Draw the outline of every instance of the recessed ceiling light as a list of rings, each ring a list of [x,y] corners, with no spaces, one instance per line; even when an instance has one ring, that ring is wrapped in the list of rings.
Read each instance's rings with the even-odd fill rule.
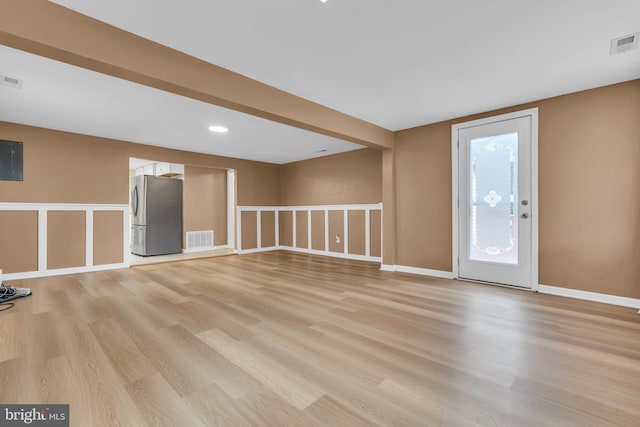
[[[228,132],[228,128],[223,126],[213,125],[208,128],[211,132],[220,133],[224,133]]]
[[[326,0],[319,0],[323,3],[326,3],[328,1]]]

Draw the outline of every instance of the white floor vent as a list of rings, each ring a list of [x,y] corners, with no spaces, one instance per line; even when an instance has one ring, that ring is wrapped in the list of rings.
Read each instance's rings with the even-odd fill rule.
[[[186,233],[186,247],[185,252],[192,252],[210,250],[214,249],[214,230],[206,230],[204,231],[195,231]]]

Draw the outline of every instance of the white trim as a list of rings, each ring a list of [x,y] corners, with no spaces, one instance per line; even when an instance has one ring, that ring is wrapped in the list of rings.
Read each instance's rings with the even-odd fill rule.
[[[279,248],[278,249],[278,250],[282,250],[302,253],[316,255],[321,255],[323,256],[328,255],[325,251],[312,249],[296,248],[287,246],[283,246]],[[333,254],[337,254],[335,253],[330,253]]]
[[[458,228],[459,216],[458,210],[459,206],[459,186],[458,182],[459,174],[458,166],[459,160],[458,156],[459,146],[459,130],[456,126],[452,124],[451,137],[452,185],[452,273],[455,278],[459,278],[459,252],[458,248],[459,244]]]
[[[280,246],[282,247],[272,249],[275,250],[282,250],[302,253],[316,255],[326,256],[344,259],[373,262],[381,262],[381,258],[361,255],[351,254],[345,254],[341,252],[334,252],[317,250],[300,248],[296,248],[288,246]]]
[[[482,125],[525,117],[531,117],[531,219],[532,229],[531,244],[532,248],[531,273],[531,288],[521,288],[527,290],[538,291],[539,263],[539,229],[538,186],[538,107],[528,109],[451,125],[452,192],[452,271],[453,278],[459,278],[459,266],[458,262],[459,250],[458,238],[459,204],[458,161],[458,136],[459,130]],[[519,288],[514,286],[515,290]]]
[[[370,221],[370,209],[365,209],[365,256],[370,256],[370,249],[371,244],[370,239],[371,230]],[[382,235],[382,229],[380,232],[381,232]]]
[[[292,246],[295,247],[297,246],[297,212],[294,210],[292,210]]]
[[[384,210],[381,210],[380,219],[381,228],[380,233],[380,254],[382,259],[381,264],[385,265],[384,264],[384,214],[385,216]]]
[[[311,210],[307,210],[307,226],[308,242],[307,247],[310,251],[312,248],[312,220],[311,215],[312,211]]]
[[[329,250],[330,245],[329,238],[329,209],[324,209],[324,219],[325,243],[324,247],[326,252],[330,251]]]
[[[539,132],[538,111],[538,107],[524,111],[530,111],[531,123],[531,203],[531,211],[532,233],[531,242],[532,252],[531,267],[532,271],[531,276],[531,290],[538,291],[539,285],[538,281],[539,279],[539,203],[538,182],[539,178],[538,161],[539,157],[538,138]]]
[[[234,215],[236,211],[235,208],[235,170],[231,169],[227,169],[227,246],[234,248],[235,246],[235,217]]]
[[[237,209],[237,244],[236,248],[239,252],[242,251],[242,212],[238,206]]]
[[[279,237],[279,227],[280,215],[280,211],[276,211],[275,213],[274,211],[274,224],[275,234],[274,238],[275,244],[276,247],[280,246]]]
[[[229,249],[234,249],[232,246],[227,244],[227,245],[212,246],[204,247],[200,248],[182,249],[182,253],[196,253],[200,252],[216,250]]]
[[[262,211],[257,211],[256,214],[256,225],[257,229],[256,244],[258,249],[262,248],[262,235],[261,237],[262,232],[261,225]]]
[[[38,272],[45,272],[48,267],[47,257],[48,247],[48,213],[46,209],[38,209],[38,220],[37,224],[38,228]]]
[[[206,246],[208,247],[188,248],[184,248],[182,249],[182,253],[194,253],[213,250],[217,249],[213,246]]]
[[[65,275],[102,271],[118,269],[125,269],[131,267],[125,263],[117,263],[119,264],[96,265],[92,266],[78,267],[59,269],[55,269],[43,271],[37,271],[3,274],[3,280],[16,280],[45,277]]]
[[[126,210],[130,207],[126,204],[88,204],[66,203],[24,203],[4,202],[0,202],[0,211],[38,211],[42,209],[53,211],[84,211],[88,210],[101,211],[115,211]]]
[[[1,202],[0,211],[36,211],[38,215],[38,244],[37,248],[38,264],[37,271],[5,274],[5,277],[13,280],[27,278],[43,277],[67,274],[71,274],[119,268],[128,268],[130,263],[129,236],[129,206],[125,204],[89,204],[67,203],[23,203]],[[48,269],[48,215],[49,211],[77,211],[85,213],[85,266],[62,269]],[[123,262],[104,266],[94,266],[94,215],[95,211],[121,211],[123,216],[123,244],[122,248]]]
[[[452,272],[428,269],[408,266],[398,265],[381,265],[380,270],[384,271],[393,272],[399,272],[413,274],[417,275],[434,277],[448,279],[454,279],[454,276]]]
[[[257,248],[242,250],[238,250],[238,254],[242,255],[243,254],[247,254],[265,252],[274,251],[279,250],[279,248],[274,246],[272,247],[261,248]]]
[[[348,215],[349,211],[346,209],[344,209],[343,214],[343,253],[345,254],[349,254],[348,249],[348,243],[349,235],[348,222],[349,218]]]
[[[366,210],[364,209],[378,210],[382,210],[382,203],[378,203],[376,204],[357,204],[335,205],[312,205],[290,206],[238,206],[239,211],[290,211],[294,210],[298,211],[303,210],[312,210],[316,211],[331,210]]]
[[[633,308],[636,309],[640,309],[640,299],[631,298],[599,293],[585,291],[539,284],[538,287],[538,292],[540,293],[585,300],[609,304]]]
[[[370,210],[377,210],[382,211],[382,203],[376,204],[348,205],[320,205],[298,206],[237,206],[238,218],[241,218],[241,212],[256,212],[258,224],[257,229],[258,236],[257,243],[257,248],[243,250],[240,243],[238,253],[244,254],[277,250],[287,250],[297,252],[335,257],[339,258],[377,262],[381,262],[381,257],[374,257],[370,255]],[[349,253],[348,239],[349,233],[348,227],[349,211],[365,211],[365,242],[367,247],[364,255],[354,254]],[[338,253],[329,251],[330,244],[329,235],[329,213],[331,211],[343,211],[343,238],[344,250]],[[275,212],[275,219],[276,245],[263,249],[261,239],[261,212]],[[312,249],[312,212],[324,212],[324,241],[325,245],[324,250],[318,250]],[[280,212],[292,212],[293,239],[292,246],[281,245],[279,237],[280,225],[279,227]],[[300,210],[307,213],[307,237],[308,243],[307,248],[296,247],[298,243],[297,230],[297,214]],[[238,219],[238,235],[240,240],[242,233],[241,228],[243,223]]]
[[[123,217],[123,263],[129,266],[131,258],[131,254],[130,235],[131,237],[130,228],[131,228],[130,224],[130,220],[129,207],[128,207],[122,211]]]
[[[93,265],[93,257],[94,253],[93,249],[94,243],[94,211],[88,208],[85,212],[85,266],[89,267]]]

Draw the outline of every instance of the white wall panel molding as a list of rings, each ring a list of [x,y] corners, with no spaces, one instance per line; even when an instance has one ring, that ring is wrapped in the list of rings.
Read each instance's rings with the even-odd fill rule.
[[[0,211],[33,211],[38,212],[38,267],[37,271],[25,272],[7,273],[2,276],[4,280],[13,280],[71,274],[129,267],[130,260],[129,249],[129,206],[125,204],[81,204],[67,203],[10,203],[2,202],[0,206]],[[48,239],[48,213],[52,211],[79,211],[85,213],[85,265],[77,267],[60,269],[49,269],[47,257]],[[122,263],[94,266],[94,215],[95,211],[111,211],[122,212],[123,218],[123,243]]]

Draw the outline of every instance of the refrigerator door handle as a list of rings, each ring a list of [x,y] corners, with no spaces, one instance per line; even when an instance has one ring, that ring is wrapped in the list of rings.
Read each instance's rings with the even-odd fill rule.
[[[133,213],[134,217],[138,215],[139,200],[138,193],[138,189],[137,184],[134,188],[132,197]]]

